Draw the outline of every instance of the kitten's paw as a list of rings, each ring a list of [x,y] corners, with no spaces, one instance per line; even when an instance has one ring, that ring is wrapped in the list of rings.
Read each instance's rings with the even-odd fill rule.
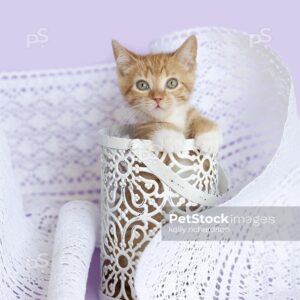
[[[185,140],[185,138],[183,134],[174,130],[167,129],[163,129],[154,133],[152,137],[152,140],[154,144],[156,149],[159,151],[164,151],[169,153],[181,151],[183,148]]]
[[[212,131],[200,134],[195,138],[195,143],[196,147],[205,153],[210,154],[216,155],[223,140],[221,132],[219,130],[216,130]]]

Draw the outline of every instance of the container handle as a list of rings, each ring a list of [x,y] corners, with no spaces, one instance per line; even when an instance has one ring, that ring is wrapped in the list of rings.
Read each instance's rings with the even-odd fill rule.
[[[221,201],[220,197],[228,191],[228,183],[227,178],[224,171],[220,165],[218,165],[218,189],[219,195],[215,195],[204,192],[195,188],[173,171],[166,165],[152,152],[147,149],[141,140],[133,140],[131,144],[130,148],[137,158],[148,167],[150,171],[162,181],[179,194],[188,200],[192,202],[206,206],[214,206],[218,205]]]

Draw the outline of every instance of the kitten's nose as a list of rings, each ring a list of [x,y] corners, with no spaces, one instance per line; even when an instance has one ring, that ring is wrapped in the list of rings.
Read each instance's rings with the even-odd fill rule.
[[[153,96],[153,100],[156,101],[157,104],[159,104],[159,102],[163,99],[162,96]]]

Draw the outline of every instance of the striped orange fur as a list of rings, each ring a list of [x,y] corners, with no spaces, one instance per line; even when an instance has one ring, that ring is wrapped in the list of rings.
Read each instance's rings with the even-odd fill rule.
[[[195,36],[190,36],[176,51],[169,53],[164,53],[144,55],[138,55],[120,45],[117,41],[113,41],[112,44],[117,67],[117,75],[120,89],[125,99],[129,105],[135,112],[141,122],[136,124],[135,137],[143,139],[152,139],[155,144],[165,151],[172,152],[176,152],[182,147],[185,138],[195,138],[196,146],[205,152],[209,152],[216,153],[222,140],[221,134],[216,123],[201,115],[190,103],[190,97],[194,86],[196,75],[197,40]]]

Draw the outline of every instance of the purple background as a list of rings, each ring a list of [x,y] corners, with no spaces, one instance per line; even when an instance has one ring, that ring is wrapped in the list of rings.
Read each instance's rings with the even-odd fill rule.
[[[42,1],[34,0],[20,1],[12,0],[6,1],[2,0],[0,6],[0,35],[1,39],[0,48],[0,71],[10,71],[79,66],[113,61],[110,42],[112,38],[118,39],[123,44],[135,51],[146,52],[149,44],[153,40],[168,32],[199,26],[218,26],[234,28],[251,33],[258,33],[265,28],[269,29],[272,39],[270,44],[285,62],[294,77],[296,93],[299,89],[299,80],[300,76],[299,61],[300,46],[298,29],[299,25],[299,8],[296,0],[276,1],[237,1],[228,0],[224,1],[176,0],[156,0],[148,1],[126,0],[109,0],[105,1],[95,0],[74,1],[69,0],[59,1]],[[99,281],[97,252],[91,268],[87,300],[97,299],[97,285]],[[28,48],[26,44],[27,35],[36,33],[41,28],[46,28],[49,41],[44,44],[35,44]]]

